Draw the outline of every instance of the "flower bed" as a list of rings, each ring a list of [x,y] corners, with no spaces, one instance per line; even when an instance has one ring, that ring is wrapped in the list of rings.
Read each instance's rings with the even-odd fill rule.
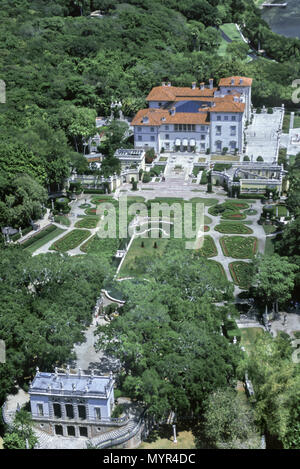
[[[213,239],[211,236],[204,236],[204,240],[203,245],[200,249],[196,251],[199,256],[204,257],[213,257],[217,255],[217,249]]]
[[[86,216],[88,217],[84,217],[75,224],[75,227],[80,228],[84,228],[91,229],[96,228],[98,223],[100,219],[100,217],[96,216]]]
[[[243,223],[221,223],[214,228],[215,230],[221,233],[228,234],[252,234],[253,230]]]
[[[218,216],[221,215],[223,219],[237,219],[241,220],[246,218],[245,214],[240,212],[240,210],[244,210],[250,207],[247,203],[228,201],[225,202],[214,206],[209,208],[208,213],[214,216]]]
[[[52,245],[50,249],[62,252],[66,252],[70,250],[74,249],[81,244],[84,240],[90,236],[90,231],[84,230],[74,229],[66,235],[54,243]]]
[[[257,238],[253,237],[229,236],[225,236],[220,239],[221,248],[225,256],[240,259],[252,259],[255,255],[257,248]]]
[[[89,208],[85,210],[85,214],[88,215],[96,215],[97,211],[97,209],[95,208]]]
[[[252,264],[244,262],[237,261],[229,264],[229,268],[231,276],[233,280],[233,282],[239,286],[243,289],[247,289],[250,287],[253,273],[253,268]]]
[[[212,267],[214,269],[215,269],[217,275],[220,275],[220,279],[222,278],[227,279],[227,277],[224,269],[222,265],[218,262],[210,259],[208,261]]]

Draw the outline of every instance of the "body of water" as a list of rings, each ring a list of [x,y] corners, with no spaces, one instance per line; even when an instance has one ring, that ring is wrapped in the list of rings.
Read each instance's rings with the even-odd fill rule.
[[[274,7],[270,8],[263,8],[262,13],[263,18],[269,25],[274,32],[288,37],[296,37],[300,38],[300,0],[277,0],[276,3],[282,3],[286,2],[288,3],[287,7],[283,8]]]

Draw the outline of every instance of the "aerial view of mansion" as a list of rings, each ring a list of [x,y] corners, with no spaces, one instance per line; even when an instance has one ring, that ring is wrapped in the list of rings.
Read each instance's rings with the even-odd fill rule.
[[[173,151],[182,152],[187,151],[219,153],[223,151],[234,153],[242,153],[243,145],[244,125],[250,119],[251,111],[251,91],[252,79],[244,77],[229,77],[220,79],[218,88],[214,86],[213,79],[209,79],[209,86],[201,82],[199,88],[194,81],[191,87],[176,87],[164,82],[161,86],[154,87],[146,98],[149,104],[149,108],[138,111],[131,124],[134,128],[134,138],[135,148],[148,149],[152,147],[156,152],[167,151]]]

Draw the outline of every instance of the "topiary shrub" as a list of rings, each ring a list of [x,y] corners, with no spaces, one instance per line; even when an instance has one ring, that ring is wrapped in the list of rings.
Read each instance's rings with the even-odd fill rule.
[[[212,183],[209,182],[207,185],[207,191],[208,193],[212,193],[213,192],[212,189]]]

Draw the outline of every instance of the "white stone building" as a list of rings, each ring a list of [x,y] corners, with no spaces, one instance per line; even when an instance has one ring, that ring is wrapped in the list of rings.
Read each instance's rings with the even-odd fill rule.
[[[159,153],[163,151],[170,152],[174,151],[221,153],[221,152],[238,153],[243,152],[245,122],[250,119],[251,111],[251,93],[252,79],[244,77],[228,77],[220,80],[219,88],[214,87],[213,80],[209,80],[208,87],[201,83],[199,88],[194,81],[191,87],[174,87],[169,83],[153,88],[147,98],[149,108],[140,110],[133,119],[135,148],[142,148],[146,150],[152,148]]]

